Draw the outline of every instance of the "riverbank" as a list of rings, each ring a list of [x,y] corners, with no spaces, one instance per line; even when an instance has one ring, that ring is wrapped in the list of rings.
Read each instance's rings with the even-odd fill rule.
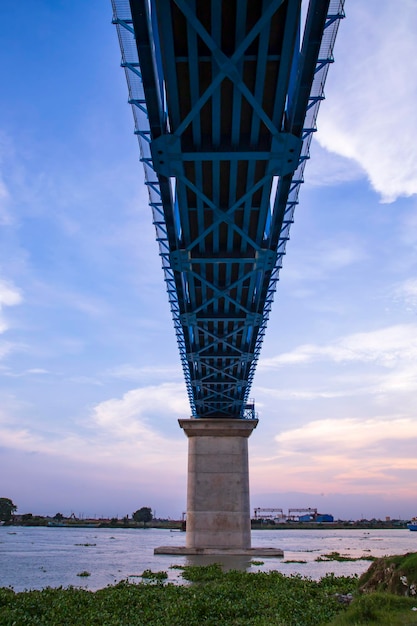
[[[7,526],[15,526],[38,527],[46,526],[68,528],[107,528],[140,529],[145,528],[162,529],[184,531],[186,527],[185,521],[179,520],[155,519],[145,524],[124,519],[120,520],[94,519],[67,519],[59,522],[50,517],[32,516],[25,519],[17,518],[5,524]],[[376,520],[370,520],[323,522],[319,523],[313,522],[266,523],[255,520],[251,520],[251,530],[321,530],[325,529],[332,530],[359,529],[366,530],[407,529],[408,520],[392,520],[388,521]]]
[[[404,597],[405,588],[401,563],[408,562],[413,572],[417,558],[415,554],[407,557],[394,557],[400,584],[399,595],[378,591],[383,581],[377,582],[377,592],[362,594],[361,583],[370,584],[371,573],[360,578],[328,575],[317,581],[297,576],[287,577],[277,571],[252,573],[235,571],[223,572],[220,565],[178,567],[190,586],[166,585],[167,573],[148,570],[141,573],[139,585],[125,582],[93,592],[76,587],[14,593],[11,589],[0,589],[1,626],[13,626],[17,624],[55,626],[77,626],[81,624],[115,626],[199,626],[203,624],[229,626],[346,626],[375,623],[381,626],[400,626],[406,624],[417,624],[417,597]],[[391,562],[379,564],[379,571],[392,570]],[[373,563],[374,573],[378,574],[378,563]]]

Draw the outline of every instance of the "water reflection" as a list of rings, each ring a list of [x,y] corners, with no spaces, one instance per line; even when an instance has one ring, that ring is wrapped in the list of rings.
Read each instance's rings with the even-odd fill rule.
[[[247,556],[233,556],[223,555],[219,556],[213,555],[191,555],[186,557],[185,562],[185,566],[204,566],[216,563],[221,565],[223,571],[237,570],[240,571],[247,571],[251,566],[252,559]]]

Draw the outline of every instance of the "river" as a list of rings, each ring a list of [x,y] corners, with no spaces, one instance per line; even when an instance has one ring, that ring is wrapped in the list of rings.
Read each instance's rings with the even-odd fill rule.
[[[93,590],[128,579],[133,582],[142,580],[140,576],[145,569],[168,572],[168,581],[182,583],[181,572],[177,569],[170,569],[170,565],[198,565],[221,561],[225,569],[244,569],[251,572],[277,570],[287,575],[298,574],[318,579],[328,573],[339,575],[362,574],[371,563],[365,560],[340,562],[336,561],[316,561],[318,557],[334,552],[354,558],[365,555],[380,556],[417,551],[417,534],[405,529],[367,530],[360,529],[286,530],[252,531],[252,547],[277,547],[284,550],[284,557],[255,559],[240,557],[185,557],[153,554],[154,548],[161,545],[184,545],[186,534],[176,531],[157,529],[79,528],[15,527],[0,526],[0,587],[12,587],[16,592],[28,589],[41,589],[47,586],[56,587],[77,586]],[[89,572],[89,576],[79,577],[81,572]],[[304,561],[299,563],[285,561]]]

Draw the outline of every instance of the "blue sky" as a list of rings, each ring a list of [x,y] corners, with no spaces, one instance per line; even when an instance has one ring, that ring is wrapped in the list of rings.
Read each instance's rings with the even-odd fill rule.
[[[142,173],[115,29],[111,24],[111,2],[70,0],[26,0],[2,5],[0,137],[0,496],[13,498],[20,512],[125,516],[141,506],[152,506],[157,515],[176,517],[185,509],[187,442],[176,420],[190,415]],[[415,104],[417,96],[416,0],[403,0],[400,12],[392,3],[375,0],[359,3],[347,1],[327,85],[298,208],[252,392],[261,420],[250,440],[252,506],[315,507],[343,518],[416,516],[417,450],[417,157]]]

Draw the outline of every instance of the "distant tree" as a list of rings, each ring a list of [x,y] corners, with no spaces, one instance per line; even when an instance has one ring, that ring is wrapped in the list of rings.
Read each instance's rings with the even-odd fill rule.
[[[17,509],[17,506],[13,503],[11,499],[7,498],[0,498],[0,521],[9,522],[12,516]]]
[[[58,512],[59,513],[56,513],[53,519],[54,519],[59,522],[60,522],[64,519],[64,515],[62,513]]]
[[[153,518],[152,512],[151,508],[147,507],[142,507],[136,511],[132,514],[133,520],[139,523],[139,522],[143,522],[143,526],[146,527],[146,523],[150,522]]]

